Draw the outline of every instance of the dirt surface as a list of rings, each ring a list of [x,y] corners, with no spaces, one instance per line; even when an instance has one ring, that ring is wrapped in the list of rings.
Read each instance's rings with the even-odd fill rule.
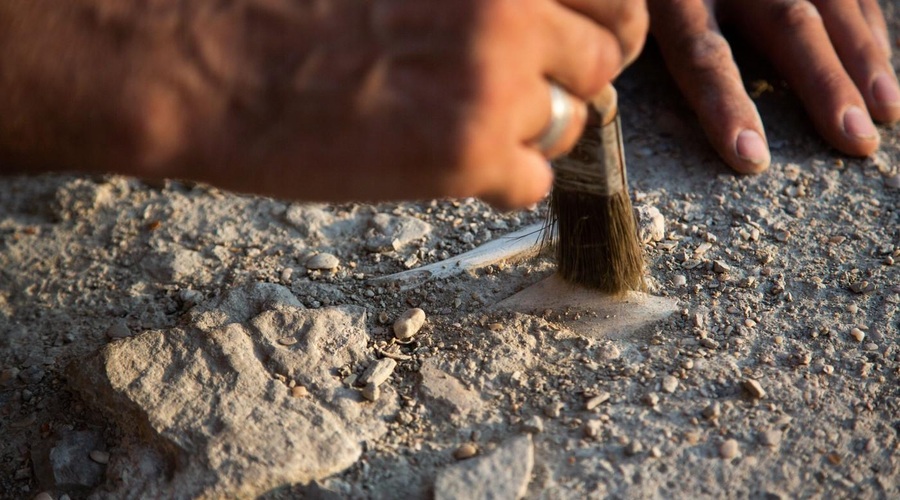
[[[483,455],[522,431],[534,433],[534,465],[526,494],[529,498],[639,497],[828,497],[897,498],[900,494],[900,210],[900,133],[884,127],[882,150],[871,159],[846,158],[829,149],[814,133],[797,100],[767,68],[752,65],[745,75],[748,87],[762,90],[756,99],[772,145],[773,163],[767,174],[735,177],[715,156],[651,49],[619,82],[631,188],[637,202],[657,207],[666,219],[665,238],[646,247],[651,293],[678,300],[678,312],[638,334],[601,339],[586,337],[558,320],[553,311],[535,315],[497,310],[491,306],[553,273],[553,262],[544,255],[513,265],[495,265],[405,290],[376,278],[447,258],[543,218],[543,208],[502,214],[474,199],[374,205],[308,205],[237,195],[175,181],[152,186],[130,178],[53,176],[0,178],[0,437],[0,498],[31,498],[43,489],[35,463],[38,450],[57,435],[95,430],[114,461],[132,430],[116,427],[114,416],[96,411],[70,389],[65,370],[115,339],[175,327],[195,307],[248,282],[283,284],[307,309],[351,304],[366,308],[371,354],[391,352],[399,362],[385,389],[400,396],[401,406],[382,438],[366,443],[360,460],[344,472],[311,485],[287,485],[265,497],[428,497],[438,472],[456,461],[452,453],[467,442]],[[423,371],[437,369],[458,380],[462,398],[445,408],[423,392]],[[409,344],[395,344],[390,324],[412,306],[425,310],[427,323]],[[384,242],[378,222],[419,219],[410,241]],[[341,263],[335,272],[306,269],[309,257],[332,253]],[[128,479],[107,474],[93,491],[100,496]],[[900,3],[886,3],[892,33],[900,33]],[[361,373],[366,366],[351,366],[335,377]],[[66,491],[73,499],[90,494],[90,489]]]

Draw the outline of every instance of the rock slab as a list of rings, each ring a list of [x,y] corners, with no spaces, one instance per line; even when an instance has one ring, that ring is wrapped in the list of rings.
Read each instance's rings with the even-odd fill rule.
[[[530,435],[523,435],[511,439],[489,454],[481,457],[469,459],[445,468],[439,473],[435,482],[434,496],[435,500],[446,500],[466,498],[489,499],[518,499],[524,497],[527,491],[534,460],[534,448]]]
[[[131,449],[121,457],[111,456],[109,466],[130,476],[114,494],[124,497],[143,496],[184,498],[253,497],[284,484],[305,483],[337,473],[354,463],[362,452],[361,443],[385,433],[385,417],[397,409],[396,398],[382,397],[376,403],[360,404],[360,396],[332,374],[347,364],[366,364],[365,310],[352,306],[307,310],[290,304],[290,299],[273,303],[272,297],[289,297],[289,292],[266,285],[229,295],[216,306],[197,317],[207,319],[165,331],[151,331],[106,346],[95,358],[70,368],[74,386],[91,403],[116,420],[122,429],[136,434],[153,449],[144,454]],[[290,380],[309,389],[310,397],[291,397]],[[289,335],[299,341],[286,347],[277,341]],[[163,463],[145,464],[154,456],[161,457]],[[208,314],[221,319],[220,324],[207,318]],[[117,465],[116,459],[132,462]]]

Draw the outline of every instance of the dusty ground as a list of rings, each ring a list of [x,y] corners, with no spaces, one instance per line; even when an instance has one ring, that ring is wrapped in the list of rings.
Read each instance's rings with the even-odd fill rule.
[[[679,312],[638,334],[607,340],[585,338],[554,318],[495,311],[490,306],[552,273],[552,262],[542,256],[514,266],[496,266],[404,291],[371,279],[453,256],[543,217],[543,209],[501,214],[474,200],[371,205],[309,206],[231,194],[175,182],[154,186],[121,177],[0,178],[0,462],[0,497],[29,498],[42,490],[32,464],[36,449],[59,432],[100,429],[113,458],[129,433],[72,391],[63,368],[86,358],[111,341],[107,330],[122,319],[132,334],[175,327],[195,304],[214,299],[236,286],[258,282],[282,283],[308,309],[349,303],[366,308],[372,353],[387,346],[391,337],[389,322],[414,305],[429,315],[415,342],[400,347],[401,360],[387,387],[401,398],[403,416],[392,415],[386,435],[368,444],[356,465],[314,486],[293,485],[268,493],[268,498],[327,495],[385,498],[429,496],[438,470],[454,462],[452,451],[471,441],[483,454],[541,418],[543,430],[534,435],[535,461],[528,490],[530,498],[637,497],[900,497],[900,261],[900,177],[900,133],[883,128],[883,149],[872,159],[851,159],[836,154],[817,138],[794,97],[763,67],[750,68],[747,85],[764,80],[773,86],[757,98],[773,150],[772,170],[756,177],[734,177],[715,157],[651,51],[619,83],[632,191],[639,202],[657,207],[666,218],[666,238],[646,248],[653,293],[678,299]],[[479,411],[453,419],[419,397],[419,371],[426,362],[440,367],[480,396]],[[369,228],[376,213],[418,218],[432,227],[428,235],[397,250],[374,241]],[[307,271],[305,261],[316,252],[331,252],[342,262],[336,274]],[[886,3],[893,34],[900,33],[900,3]],[[766,393],[761,399],[743,386],[747,379],[757,380]],[[119,478],[107,477],[96,493],[110,492]],[[585,403],[606,392],[610,398],[588,410]]]

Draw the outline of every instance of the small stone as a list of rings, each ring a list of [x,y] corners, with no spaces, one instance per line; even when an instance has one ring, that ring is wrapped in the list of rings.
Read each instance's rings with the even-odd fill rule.
[[[101,464],[107,464],[111,455],[107,452],[99,450],[92,450],[89,454],[90,458],[95,462]]]
[[[396,360],[389,358],[382,358],[369,366],[363,373],[359,379],[360,384],[366,384],[373,383],[377,386],[385,382],[392,374],[397,364]]]
[[[601,346],[598,351],[598,355],[602,361],[610,361],[620,358],[621,353],[620,349],[616,345],[611,343],[608,343]]]
[[[522,426],[522,430],[527,433],[532,434],[538,434],[542,432],[544,428],[543,424],[543,420],[538,416],[534,415],[524,422]]]
[[[291,388],[291,396],[295,398],[301,398],[305,397],[309,395],[308,389],[304,386],[300,385],[297,385]]]
[[[652,241],[657,242],[661,241],[665,235],[665,218],[657,208],[649,205],[640,205],[635,208],[638,215],[639,229],[639,233],[642,243],[648,243]]]
[[[294,272],[292,268],[284,268],[280,274],[280,278],[281,282],[286,284],[290,284],[293,273]]]
[[[659,458],[662,456],[662,452],[659,447],[655,446],[651,448],[649,452],[650,456],[654,458]]]
[[[858,306],[854,303],[850,303],[846,308],[846,310],[849,314],[853,315],[857,314],[858,310]]]
[[[682,275],[677,275],[673,277],[673,285],[677,287],[685,286],[687,282],[686,276]]]
[[[850,290],[857,294],[862,294],[874,291],[875,288],[873,284],[872,284],[867,281],[858,281],[860,282],[855,282],[850,285]]]
[[[400,425],[407,425],[413,422],[414,418],[413,415],[406,411],[402,411],[396,415],[396,420]]]
[[[724,442],[720,445],[719,452],[722,459],[728,460],[732,459],[740,455],[740,451],[738,442],[734,439],[729,439]]]
[[[719,260],[715,260],[713,264],[713,271],[718,274],[723,274],[731,271],[731,267],[727,265],[724,261]]]
[[[719,343],[713,339],[706,337],[708,338],[703,338],[700,340],[700,344],[704,347],[711,350],[717,349],[719,345]]]
[[[746,318],[744,322],[745,327],[750,328],[754,328],[757,324],[758,323],[754,320],[749,318]]]
[[[400,340],[409,340],[417,333],[425,323],[426,317],[424,310],[417,308],[412,308],[403,313],[393,324],[393,329],[395,337]]]
[[[701,437],[700,432],[693,430],[691,430],[684,433],[684,439],[687,444],[692,445],[696,445],[700,441]]]
[[[589,411],[593,410],[601,404],[609,400],[611,395],[607,392],[602,392],[597,395],[590,398],[585,402],[585,409]]]
[[[456,449],[453,453],[453,457],[458,460],[462,460],[473,457],[478,453],[478,449],[476,445],[472,443],[464,443]]]
[[[544,407],[543,411],[545,416],[549,418],[556,418],[560,417],[562,409],[564,408],[564,404],[560,401],[556,401],[551,403]]]
[[[780,429],[770,429],[760,433],[759,438],[759,442],[763,445],[769,447],[777,447],[780,443],[782,439],[783,433]]]
[[[105,332],[106,337],[112,340],[130,337],[132,333],[124,319],[120,318],[112,322]]]
[[[850,332],[850,336],[857,342],[862,342],[865,338],[866,335],[864,331],[859,328],[853,328]]]
[[[766,394],[760,383],[756,380],[752,379],[745,379],[742,384],[743,388],[755,399],[761,399],[765,398]]]
[[[784,338],[785,337],[778,335],[773,338],[773,342],[777,345],[782,345],[784,342]]]
[[[683,360],[681,364],[682,368],[686,370],[690,370],[693,369],[694,365],[694,361],[693,360],[688,358],[688,359]]]
[[[641,442],[637,440],[632,440],[625,448],[625,454],[628,456],[634,456],[641,453],[643,450],[643,446]]]
[[[677,378],[671,375],[667,375],[663,380],[661,385],[663,392],[671,394],[674,393],[677,388],[679,383]]]
[[[584,422],[582,430],[584,436],[588,438],[595,438],[599,435],[603,425],[601,421],[597,419],[592,419]]]
[[[824,374],[829,375],[833,374],[834,372],[834,368],[832,365],[826,364],[827,365],[823,365],[822,370]]]
[[[641,400],[645,405],[653,407],[657,405],[659,401],[659,396],[655,393],[650,392],[644,395]]]
[[[311,257],[307,260],[305,265],[308,270],[317,270],[330,271],[336,269],[340,264],[340,260],[332,254],[328,253],[320,253]]]
[[[884,177],[884,183],[887,187],[895,189],[900,189],[900,173],[895,175],[887,176]]]
[[[710,420],[718,418],[721,414],[721,405],[717,402],[712,402],[704,408],[701,412],[702,415],[705,419]]]
[[[31,385],[40,383],[43,379],[45,375],[45,371],[41,367],[37,366],[32,366],[17,372],[17,376],[23,383]]]
[[[294,337],[283,337],[278,339],[278,343],[284,346],[290,346],[295,344],[299,341]]]
[[[373,401],[377,401],[380,396],[380,390],[378,385],[373,382],[368,382],[365,386],[362,391],[362,395],[366,400]]]

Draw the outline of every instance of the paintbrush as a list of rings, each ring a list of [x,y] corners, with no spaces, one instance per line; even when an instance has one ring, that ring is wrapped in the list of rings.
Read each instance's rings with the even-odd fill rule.
[[[614,295],[645,290],[642,247],[639,238],[636,218],[628,192],[622,134],[615,89],[610,85],[588,105],[588,119],[584,132],[571,152],[553,162],[555,177],[550,196],[546,236],[556,234],[556,257],[559,274],[565,281]]]

